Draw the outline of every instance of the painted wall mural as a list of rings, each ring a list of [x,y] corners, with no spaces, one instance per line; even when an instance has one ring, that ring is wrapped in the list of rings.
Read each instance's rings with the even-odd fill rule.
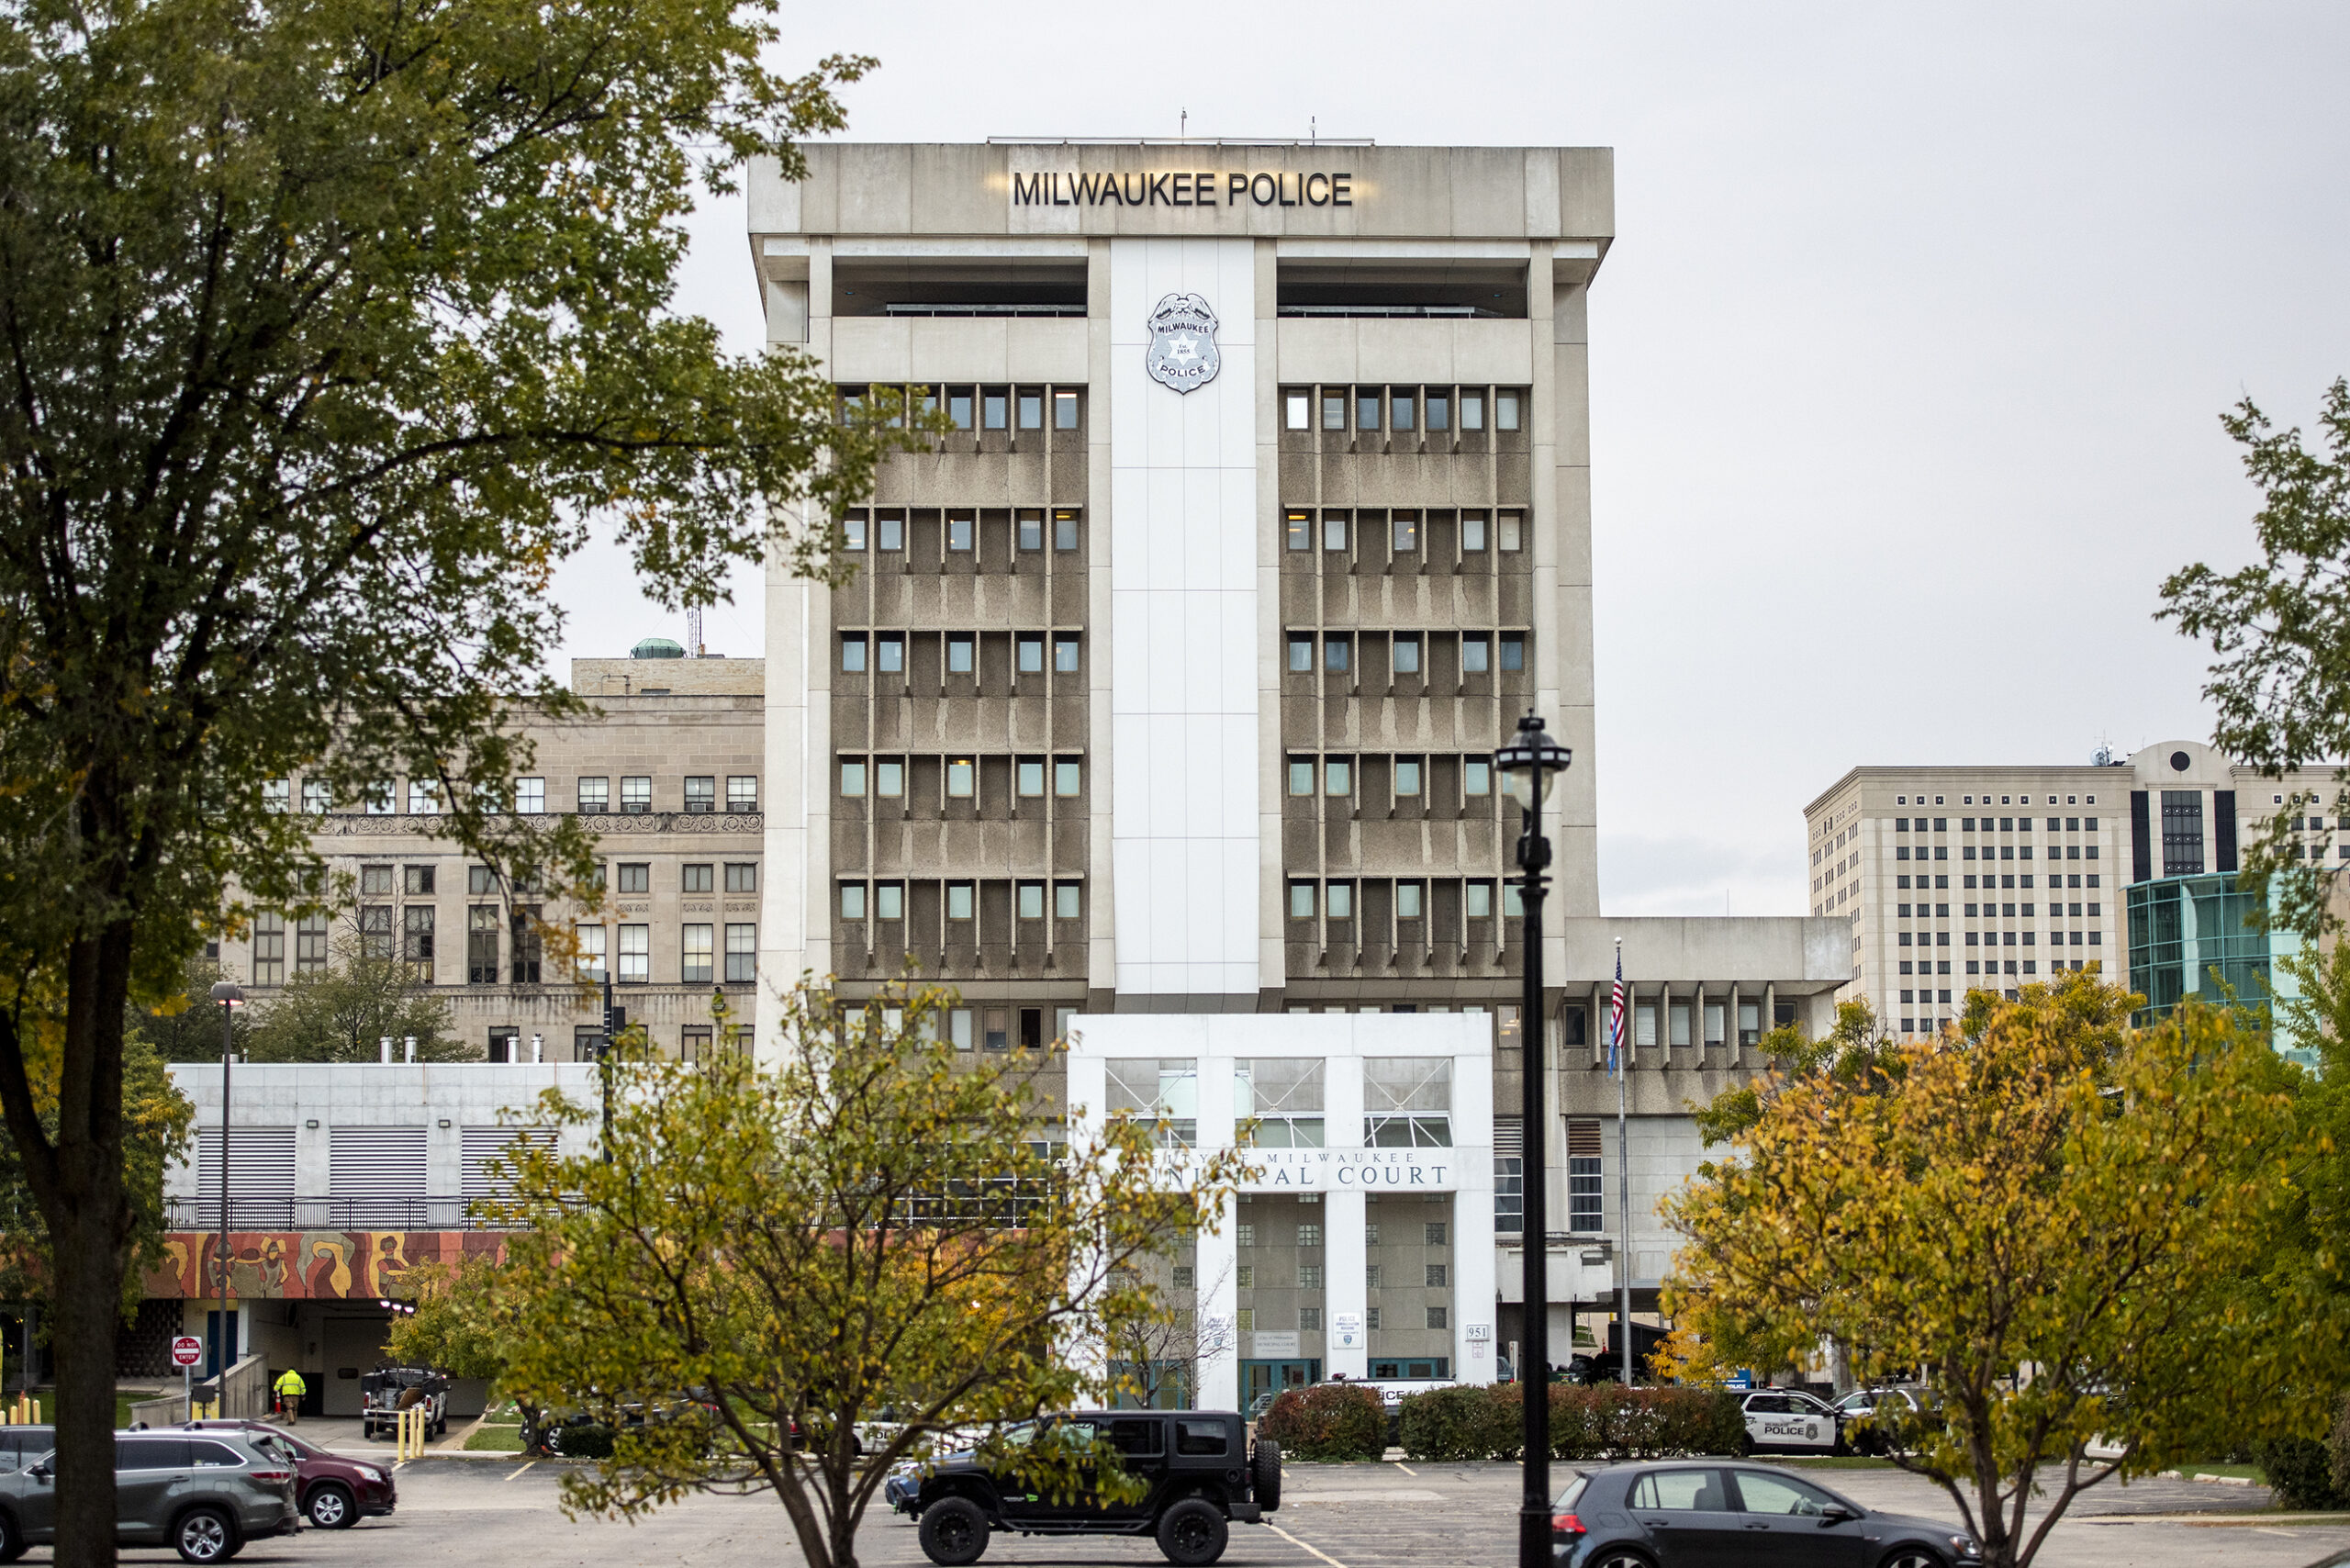
[[[503,1259],[506,1236],[496,1231],[365,1231],[229,1232],[229,1294],[240,1299],[376,1299],[395,1294],[404,1274],[424,1262],[454,1265],[477,1255]],[[144,1284],[149,1297],[201,1299],[219,1294],[218,1234],[174,1230],[164,1240],[170,1261],[150,1273]]]

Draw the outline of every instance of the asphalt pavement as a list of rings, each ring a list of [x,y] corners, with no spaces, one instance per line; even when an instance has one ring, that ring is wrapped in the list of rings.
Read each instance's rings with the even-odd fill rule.
[[[565,1462],[439,1453],[398,1467],[399,1511],[345,1531],[313,1531],[252,1543],[238,1561],[260,1568],[462,1562],[486,1568],[542,1568],[730,1562],[799,1563],[797,1540],[774,1497],[695,1497],[634,1522],[565,1518],[556,1487]],[[1416,1465],[1407,1462],[1341,1466],[1288,1465],[1283,1505],[1267,1525],[1232,1527],[1229,1568],[1513,1568],[1519,1480],[1515,1465]],[[2091,1491],[2059,1525],[2039,1560],[2050,1568],[2162,1568],[2223,1562],[2231,1568],[2307,1568],[2350,1551],[2350,1515],[2301,1524],[2274,1511],[2265,1489],[2152,1480]],[[981,1562],[995,1568],[1156,1565],[1164,1562],[1149,1541],[1113,1538],[1045,1539],[997,1536]],[[1886,1470],[1805,1471],[1810,1478],[1866,1506],[1956,1521],[1951,1500],[1927,1483]],[[924,1565],[911,1521],[875,1511],[860,1532],[859,1559],[871,1568]],[[387,1455],[389,1445],[364,1444],[352,1434],[328,1433],[336,1450]],[[131,1551],[127,1561],[170,1561],[167,1552]]]

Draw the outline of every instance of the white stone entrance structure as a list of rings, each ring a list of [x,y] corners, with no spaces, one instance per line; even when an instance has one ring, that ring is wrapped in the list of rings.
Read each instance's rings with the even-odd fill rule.
[[[1249,1159],[1259,1170],[1196,1246],[1189,1285],[1178,1289],[1205,1327],[1236,1328],[1199,1367],[1194,1403],[1208,1408],[1235,1408],[1295,1367],[1291,1382],[1416,1371],[1485,1383],[1494,1376],[1491,1021],[1478,1014],[1135,1014],[1080,1018],[1072,1028],[1068,1088],[1074,1128],[1094,1128],[1118,1110],[1159,1120],[1169,1180],[1181,1182],[1198,1157],[1234,1146],[1237,1127],[1257,1121]]]

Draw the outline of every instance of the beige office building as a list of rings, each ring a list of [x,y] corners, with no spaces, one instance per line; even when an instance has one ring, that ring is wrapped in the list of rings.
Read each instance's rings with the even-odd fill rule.
[[[571,907],[494,876],[437,835],[440,801],[432,779],[384,778],[358,800],[335,799],[323,783],[295,777],[270,786],[279,807],[314,819],[313,840],[332,877],[353,889],[354,903],[339,916],[293,920],[270,912],[211,955],[263,1005],[290,980],[340,962],[339,947],[403,961],[411,981],[445,1005],[454,1037],[490,1062],[588,1060],[604,1032],[600,983],[610,975],[617,1003],[665,1055],[697,1058],[753,1019],[763,846],[762,660],[679,657],[686,650],[654,639],[640,647],[660,656],[573,660],[569,685],[596,710],[578,720],[529,722],[534,772],[510,781],[510,810],[532,815],[577,812],[598,836],[607,884],[599,907]],[[566,966],[546,951],[542,924],[571,933],[581,961]]]
[[[2236,886],[2241,853],[2279,812],[2294,811],[2294,834],[2304,855],[2326,865],[2350,861],[2350,837],[2296,795],[2307,790],[2330,809],[2334,792],[2331,769],[2316,768],[2284,780],[2267,779],[2198,742],[2168,742],[2082,766],[1855,767],[1806,808],[1812,913],[1846,922],[1855,973],[1838,999],[1865,999],[1886,1027],[1903,1035],[1934,1032],[1957,1016],[1971,988],[2014,995],[2022,985],[2091,966],[2147,997],[2150,1016],[2193,994],[2217,1001],[2228,988],[2248,1002],[2295,993],[2273,961],[2294,948],[2289,935],[2255,931],[2244,919],[2255,898]]]

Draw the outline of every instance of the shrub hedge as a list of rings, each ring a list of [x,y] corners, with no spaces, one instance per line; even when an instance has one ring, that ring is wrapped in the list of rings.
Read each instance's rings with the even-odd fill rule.
[[[1729,1392],[1685,1388],[1625,1389],[1613,1383],[1591,1387],[1554,1383],[1549,1387],[1550,1454],[1561,1460],[1638,1459],[1738,1452],[1745,1429],[1739,1395]],[[1511,1460],[1522,1453],[1523,1412],[1521,1385],[1513,1383],[1441,1389],[1407,1396],[1401,1405],[1401,1442],[1410,1456],[1435,1461]]]
[[[561,1428],[558,1439],[560,1455],[569,1458],[610,1459],[613,1452],[614,1435],[611,1428],[601,1424],[585,1423]]]
[[[1380,1394],[1369,1387],[1342,1383],[1327,1383],[1283,1391],[1259,1422],[1259,1432],[1279,1442],[1286,1457],[1315,1461],[1380,1460],[1385,1450],[1386,1417]]]

